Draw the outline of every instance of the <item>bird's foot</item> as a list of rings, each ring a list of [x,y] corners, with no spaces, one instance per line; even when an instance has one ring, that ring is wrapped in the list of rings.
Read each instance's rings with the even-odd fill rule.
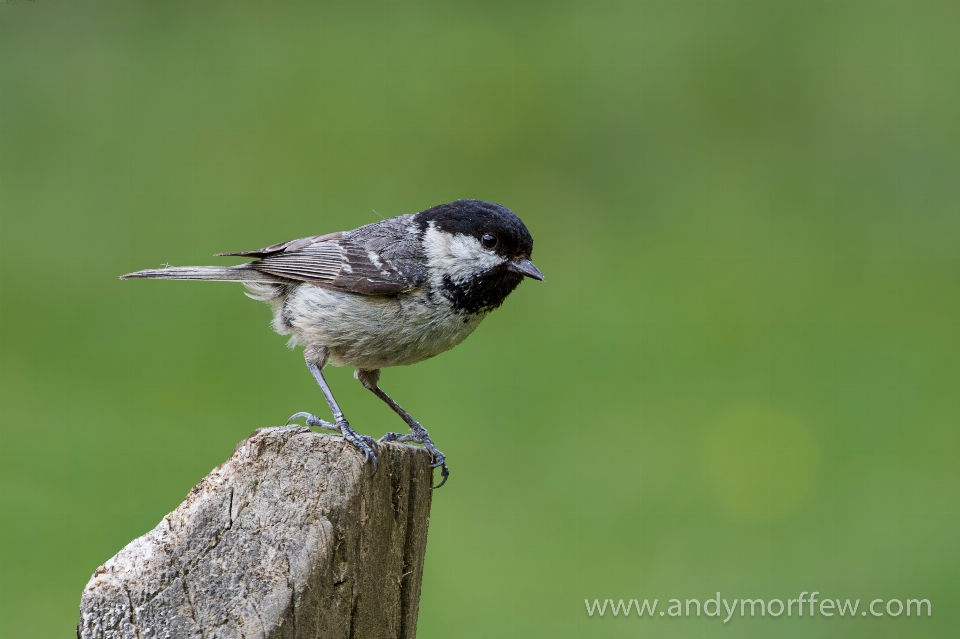
[[[329,430],[334,430],[339,432],[340,429],[333,423],[323,420],[308,412],[298,412],[289,418],[286,423],[288,425],[292,422],[298,419],[305,418],[307,426],[323,428]]]
[[[360,434],[353,430],[345,419],[339,420],[335,423],[328,422],[306,412],[299,412],[287,419],[287,424],[297,419],[305,418],[307,426],[319,427],[329,430],[339,431],[346,440],[363,453],[366,461],[372,461],[375,474],[378,467],[378,460],[374,451],[376,440],[369,436]]]
[[[432,457],[431,468],[441,467],[441,480],[439,484],[432,487],[436,489],[443,486],[446,482],[449,476],[449,469],[445,462],[445,455],[437,449],[428,435],[424,432],[423,434],[411,433],[402,434],[393,432],[388,432],[378,441],[383,442],[399,441],[397,442],[412,442],[422,444]]]

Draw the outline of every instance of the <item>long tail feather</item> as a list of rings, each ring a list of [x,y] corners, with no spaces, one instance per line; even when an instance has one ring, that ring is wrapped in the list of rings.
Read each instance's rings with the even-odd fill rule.
[[[123,275],[119,279],[145,278],[152,279],[224,281],[260,282],[271,283],[285,283],[286,280],[249,268],[246,264],[234,267],[215,267],[211,266],[189,267],[169,267],[158,269],[149,269]]]

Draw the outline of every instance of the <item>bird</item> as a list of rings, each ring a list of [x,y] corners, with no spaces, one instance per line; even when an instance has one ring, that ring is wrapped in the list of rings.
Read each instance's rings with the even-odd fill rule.
[[[431,454],[431,467],[441,469],[441,480],[434,488],[442,487],[450,476],[445,455],[437,449],[425,428],[379,387],[380,369],[418,363],[453,348],[471,334],[489,313],[499,307],[525,278],[543,281],[544,277],[531,260],[533,238],[521,219],[506,206],[488,201],[461,199],[415,213],[389,218],[345,232],[328,233],[270,245],[260,250],[220,253],[216,257],[238,257],[253,260],[234,266],[163,267],[125,274],[120,279],[161,279],[241,282],[250,298],[270,304],[274,331],[290,336],[288,347],[303,346],[306,365],[319,386],[333,417],[332,423],[309,412],[296,412],[286,423],[304,418],[306,425],[339,432],[377,471],[376,440],[355,431],[346,419],[322,372],[326,365],[355,367],[355,378],[400,416],[410,429],[409,433],[388,432],[379,440],[419,443]]]

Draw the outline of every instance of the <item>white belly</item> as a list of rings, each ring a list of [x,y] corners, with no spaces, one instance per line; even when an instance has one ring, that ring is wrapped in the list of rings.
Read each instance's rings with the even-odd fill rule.
[[[486,314],[462,315],[453,313],[446,299],[440,298],[439,303],[429,303],[426,293],[420,290],[394,296],[371,296],[335,291],[308,284],[301,284],[290,291],[283,303],[274,305],[274,327],[280,334],[292,334],[291,345],[316,345],[328,347],[331,364],[353,366],[367,370],[415,363],[434,356],[459,344],[476,328]]]

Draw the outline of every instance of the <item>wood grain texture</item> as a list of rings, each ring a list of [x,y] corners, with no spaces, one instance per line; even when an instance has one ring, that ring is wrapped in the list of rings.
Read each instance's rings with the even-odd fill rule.
[[[82,594],[78,638],[163,638],[414,638],[430,509],[432,472],[429,454],[419,448],[393,443],[378,445],[380,466],[376,476],[357,451],[338,436],[315,433],[304,427],[262,428],[238,445],[233,457],[212,471],[155,529],[132,542],[96,571]]]

